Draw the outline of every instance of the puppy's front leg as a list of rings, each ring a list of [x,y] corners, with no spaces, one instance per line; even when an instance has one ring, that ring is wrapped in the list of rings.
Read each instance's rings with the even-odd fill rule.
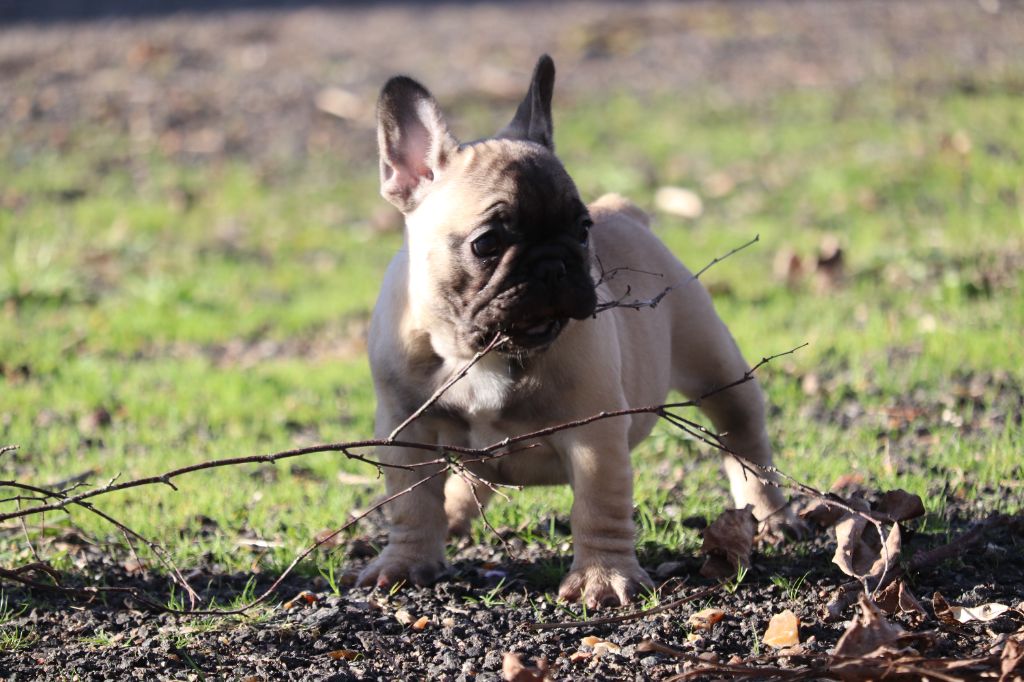
[[[573,537],[574,560],[570,571],[559,588],[559,598],[571,601],[582,600],[588,608],[630,603],[641,589],[654,587],[652,581],[638,562],[635,551],[635,529],[633,521],[632,472],[627,437],[627,422],[623,418],[594,423],[581,428],[559,434],[555,444],[569,467],[574,497],[570,518]]]
[[[426,482],[416,484],[443,469],[443,465],[431,465],[404,469],[385,466],[384,471],[387,495],[392,496],[410,488],[385,506],[390,518],[389,542],[379,556],[363,569],[356,584],[384,587],[406,580],[417,585],[427,585],[433,583],[445,568],[445,542],[447,523],[444,508],[444,475],[438,475]],[[385,464],[411,465],[438,458],[435,451],[393,447],[379,449],[378,457]],[[436,436],[414,422],[402,432],[401,439],[411,442],[435,442]],[[379,409],[377,417],[377,438],[385,438],[393,427],[402,421],[390,418]]]

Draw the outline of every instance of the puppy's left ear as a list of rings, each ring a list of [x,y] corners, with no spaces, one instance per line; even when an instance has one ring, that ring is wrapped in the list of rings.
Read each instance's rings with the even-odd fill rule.
[[[381,195],[406,214],[414,210],[445,169],[451,157],[458,148],[458,142],[450,133],[437,103],[426,88],[408,77],[398,76],[389,80],[382,90],[377,106],[378,138],[380,161]]]
[[[555,72],[554,62],[549,55],[545,54],[540,57],[534,70],[530,86],[525,98],[520,104],[511,122],[497,134],[497,137],[528,140],[543,145],[554,152],[553,131],[551,109]]]

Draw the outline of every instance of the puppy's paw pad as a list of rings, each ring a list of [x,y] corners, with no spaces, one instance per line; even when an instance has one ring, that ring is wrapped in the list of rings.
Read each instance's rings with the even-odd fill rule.
[[[638,595],[653,588],[653,583],[647,573],[634,561],[623,565],[612,565],[596,564],[572,570],[563,580],[559,590],[559,599],[565,601],[582,601],[588,609],[599,609],[603,607],[625,605],[633,602]]]
[[[392,555],[386,550],[361,571],[356,582],[357,586],[372,586],[380,588],[387,588],[402,582],[407,582],[417,586],[425,586],[433,584],[443,573],[446,567],[443,561],[437,560],[425,560]]]

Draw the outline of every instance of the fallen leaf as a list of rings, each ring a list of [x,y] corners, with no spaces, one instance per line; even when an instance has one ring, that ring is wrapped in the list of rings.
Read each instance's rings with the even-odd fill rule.
[[[503,658],[502,675],[504,682],[547,682],[551,679],[547,676],[548,666],[545,658],[534,659],[535,666],[531,667],[524,664],[518,654],[511,652],[506,652]]]
[[[713,608],[707,608],[693,614],[689,618],[689,625],[696,630],[711,630],[715,624],[719,622],[724,618],[725,614],[724,610]]]
[[[968,607],[949,604],[937,591],[933,597],[933,607],[939,620],[947,623],[956,622],[963,623],[992,621],[1012,609],[1008,606],[997,603],[988,603],[974,607]]]
[[[877,605],[888,615],[908,614],[917,620],[924,620],[928,618],[928,614],[918,600],[910,591],[903,580],[896,580],[877,593],[875,600]]]
[[[860,515],[848,513],[835,525],[837,545],[833,561],[844,573],[862,580],[869,578],[875,579],[879,578],[892,567],[898,558],[901,547],[901,536],[898,524],[893,524],[882,547],[878,527]]]
[[[606,640],[596,643],[593,648],[595,656],[599,656],[605,653],[611,653],[616,654],[620,652],[621,648],[618,644]]]
[[[591,635],[581,638],[581,645],[591,647],[595,656],[599,656],[604,653],[618,653],[621,648],[618,644],[603,639],[595,635]]]
[[[800,517],[823,528],[827,528],[833,526],[846,512],[838,506],[828,504],[827,502],[820,500],[815,500],[807,504],[809,505],[798,513]]]
[[[655,192],[654,202],[657,208],[666,213],[684,218],[695,219],[703,213],[703,203],[699,195],[693,191],[682,187],[665,186],[660,188]]]
[[[787,609],[772,617],[762,640],[765,644],[777,648],[791,647],[800,643],[799,634],[799,619],[791,610]]]
[[[757,527],[757,523],[749,505],[741,509],[726,510],[709,526],[702,531],[703,541],[701,552],[707,557],[700,571],[701,575],[711,578],[722,578],[735,575],[740,566],[750,567],[750,556]]]
[[[933,595],[932,600],[933,610],[937,619],[941,622],[949,624],[950,623],[957,622],[948,603],[940,593],[936,591]]]
[[[845,270],[844,255],[839,239],[834,235],[826,235],[822,238],[815,266],[815,285],[819,291],[830,291],[842,284]]]
[[[429,619],[427,616],[423,616],[413,622],[411,626],[413,630],[421,631],[425,629],[429,623]]]
[[[334,660],[353,660],[359,656],[359,652],[346,649],[340,649],[328,652],[327,655]]]
[[[893,521],[898,522],[920,517],[926,513],[922,500],[918,495],[909,493],[901,489],[896,489],[885,493],[876,506],[875,510]]]
[[[1011,638],[1007,640],[1000,657],[1001,675],[1000,680],[1011,680],[1010,675],[1024,660],[1024,645],[1017,639]]]
[[[881,612],[865,593],[861,593],[859,600],[860,612],[840,638],[834,651],[834,655],[846,657],[871,657],[885,647],[895,646],[905,632],[902,628],[886,620]]]
[[[416,620],[412,614],[405,609],[398,609],[394,615],[396,620],[402,625],[410,625]]]
[[[311,605],[316,603],[317,597],[313,594],[307,591],[302,591],[289,601],[283,604],[284,609],[289,610],[298,606]]]
[[[573,652],[569,657],[570,662],[575,663],[592,658],[594,654],[590,652],[578,651]]]

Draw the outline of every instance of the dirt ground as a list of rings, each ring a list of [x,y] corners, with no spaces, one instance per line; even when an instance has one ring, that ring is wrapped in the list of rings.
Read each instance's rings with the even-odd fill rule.
[[[207,160],[229,154],[254,161],[293,159],[321,149],[373,155],[372,106],[378,86],[399,71],[421,77],[446,101],[483,94],[501,102],[518,94],[539,52],[551,52],[559,65],[559,97],[591,96],[610,86],[648,92],[702,90],[726,101],[765,98],[793,88],[840,88],[871,80],[969,84],[1000,74],[1024,60],[1024,3],[993,0],[641,3],[289,4],[286,9],[231,3],[239,7],[169,12],[147,2],[127,15],[116,1],[99,3],[94,11],[0,1],[0,80],[0,125],[41,149],[61,149],[80,128],[110,132],[175,153]],[[0,654],[0,674],[7,679],[408,679],[497,680],[506,650],[547,659],[555,679],[664,679],[692,669],[695,662],[638,647],[639,641],[677,633],[705,603],[691,602],[666,613],[622,623],[533,631],[531,624],[559,619],[557,608],[543,600],[537,565],[557,561],[557,553],[521,543],[513,560],[494,548],[460,548],[452,578],[431,589],[408,589],[389,596],[348,588],[335,595],[324,580],[292,579],[279,590],[287,598],[311,589],[309,595],[254,622],[215,621],[205,624],[150,612],[128,598],[75,602],[42,593],[19,621],[40,635],[31,648]],[[824,534],[795,553],[764,552],[755,556],[751,589],[716,595],[726,614],[721,624],[691,640],[706,662],[750,656],[750,633],[762,633],[780,604],[817,626],[804,633],[805,658],[763,654],[759,663],[791,669],[832,648],[853,612],[852,606],[836,619],[817,618],[839,585],[830,561],[833,546]],[[924,602],[939,590],[951,601],[1024,603],[1022,520],[1014,517],[995,522],[953,569],[923,569],[914,577],[913,590]],[[999,650],[1024,621],[1019,613],[1002,621],[939,627],[932,636],[932,656],[985,657]],[[164,579],[125,573],[123,563],[81,546],[81,582],[164,587]],[[708,584],[697,577],[700,560],[687,558],[650,567],[661,580],[677,579],[680,595],[696,593]],[[235,596],[248,578],[202,570],[190,577]],[[979,521],[967,502],[949,512],[954,533],[969,531]],[[943,545],[950,538],[922,532],[909,537],[910,552]],[[815,586],[792,595],[764,578],[780,574]],[[580,639],[592,635],[617,645],[614,652],[599,656]],[[425,614],[430,620],[421,630],[408,626]],[[367,539],[380,540],[380,530],[370,526]],[[362,545],[348,549],[358,560]]]

